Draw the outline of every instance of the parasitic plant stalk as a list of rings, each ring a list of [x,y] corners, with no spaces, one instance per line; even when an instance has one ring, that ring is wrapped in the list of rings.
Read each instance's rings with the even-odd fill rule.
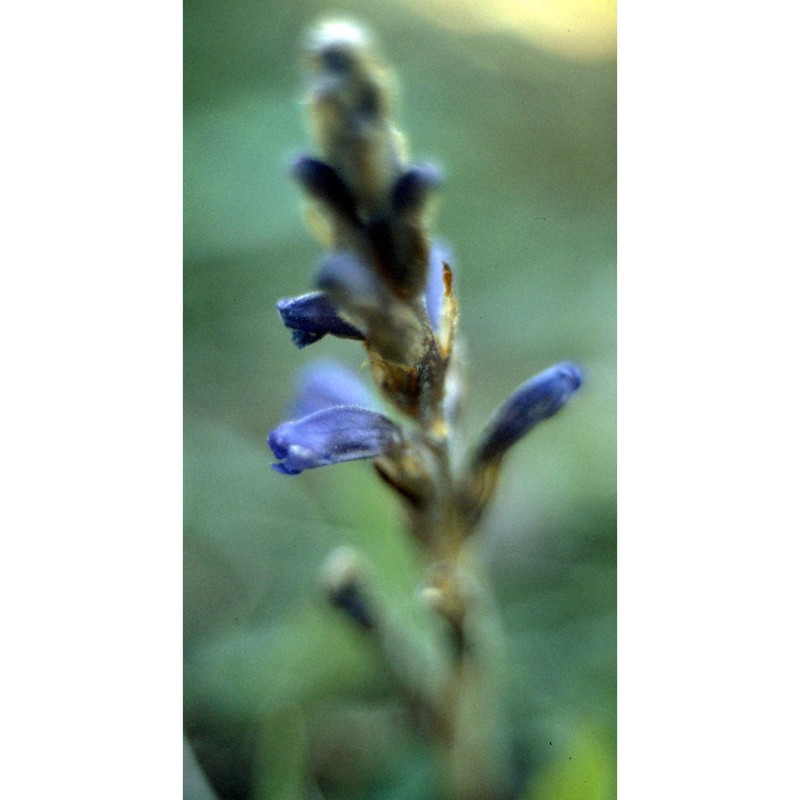
[[[550,367],[516,389],[498,409],[463,457],[456,458],[462,375],[459,359],[458,310],[451,267],[443,249],[428,237],[429,204],[442,179],[435,167],[409,163],[404,140],[393,124],[389,77],[364,30],[346,22],[329,22],[314,28],[305,45],[310,77],[308,105],[319,156],[301,156],[292,163],[292,172],[309,197],[309,225],[329,252],[316,277],[316,292],[278,301],[277,308],[297,347],[305,347],[328,335],[362,342],[376,387],[394,413],[391,417],[376,409],[366,388],[346,369],[325,362],[304,374],[290,419],[269,434],[275,470],[285,475],[350,460],[372,459],[377,474],[396,493],[427,568],[418,600],[443,621],[439,653],[415,653],[374,591],[363,556],[344,548],[333,552],[322,569],[326,599],[376,642],[420,730],[443,755],[442,796],[462,800],[499,800],[512,797],[519,787],[503,705],[501,631],[490,592],[469,545],[497,486],[502,461],[509,448],[541,422],[558,412],[581,385],[581,369],[567,362]]]

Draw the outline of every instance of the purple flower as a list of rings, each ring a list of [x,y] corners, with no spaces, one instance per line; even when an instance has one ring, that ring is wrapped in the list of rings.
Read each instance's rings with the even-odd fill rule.
[[[424,290],[428,268],[428,242],[424,232],[423,214],[427,199],[441,179],[435,167],[412,167],[397,179],[390,193],[388,206],[365,220],[364,230],[371,249],[372,260],[378,273],[395,294],[408,299],[417,297]]]
[[[354,309],[375,311],[382,308],[388,300],[388,292],[368,267],[359,259],[347,252],[339,251],[329,256],[323,263],[316,282],[318,287],[327,293],[339,305],[352,305]]]
[[[307,469],[354,460],[397,454],[403,446],[403,435],[399,427],[385,416],[370,410],[355,406],[334,406],[313,413],[300,419],[283,423],[270,433],[268,443],[279,463],[273,464],[274,470],[287,475],[296,475]]]
[[[486,428],[475,451],[474,464],[486,463],[501,458],[508,449],[539,423],[557,413],[581,385],[582,373],[576,365],[566,362],[562,362],[540,373],[516,389],[495,413]]]
[[[300,373],[295,398],[291,408],[291,418],[298,419],[326,408],[348,405],[361,407],[373,410],[375,405],[374,397],[367,387],[363,384],[356,373],[333,361],[319,361],[308,366]]]
[[[303,186],[309,194],[321,201],[329,208],[354,225],[359,224],[356,200],[338,172],[331,166],[317,159],[306,156],[300,156],[293,161],[291,169],[294,176]]]
[[[372,271],[362,260],[347,252],[340,251],[331,255],[324,261],[316,282],[318,287],[324,291],[334,305],[339,308],[362,329],[371,347],[387,360],[408,363],[419,356],[415,349],[422,337],[419,322],[406,304],[398,300],[377,274]]]
[[[443,264],[451,262],[451,255],[449,249],[440,242],[435,242],[431,245],[429,257],[429,264],[425,297],[426,306],[431,327],[435,334],[441,331],[442,314],[445,298],[445,286],[443,272]]]
[[[398,214],[419,211],[422,207],[432,190],[438,187],[442,180],[442,176],[439,170],[432,165],[426,165],[419,167],[413,167],[399,177],[392,189],[391,196],[392,209]]]
[[[292,330],[292,340],[299,349],[317,341],[327,334],[342,338],[364,340],[364,334],[357,328],[340,317],[333,303],[321,292],[314,292],[294,298],[287,298],[279,300],[276,307],[285,326]]]

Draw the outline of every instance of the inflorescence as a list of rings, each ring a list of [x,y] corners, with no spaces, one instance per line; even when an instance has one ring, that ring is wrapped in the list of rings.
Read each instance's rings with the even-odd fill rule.
[[[439,170],[430,165],[414,166],[408,162],[404,139],[392,124],[390,79],[362,28],[336,21],[318,26],[307,40],[306,53],[311,77],[308,106],[320,157],[304,155],[293,160],[292,173],[309,198],[309,225],[329,252],[316,277],[316,291],[277,302],[278,313],[300,349],[328,335],[362,342],[376,387],[393,414],[385,414],[357,375],[331,362],[315,365],[303,374],[290,419],[271,431],[268,441],[276,459],[274,470],[292,476],[309,469],[360,459],[372,459],[378,475],[396,492],[407,514],[410,529],[431,567],[420,597],[445,622],[449,635],[449,663],[427,694],[407,685],[420,677],[400,676],[414,701],[427,703],[431,728],[457,749],[459,692],[451,687],[463,676],[464,664],[481,652],[476,614],[482,613],[471,569],[461,556],[496,488],[501,463],[509,448],[540,423],[558,412],[581,385],[581,369],[567,361],[548,368],[517,388],[497,410],[465,455],[456,460],[454,448],[462,388],[457,335],[458,312],[452,269],[444,248],[429,239],[429,202],[442,181]],[[357,625],[381,638],[381,612],[372,598],[360,555],[337,550],[324,570],[327,598]],[[454,796],[502,796],[500,777],[486,777],[469,788],[453,789]]]

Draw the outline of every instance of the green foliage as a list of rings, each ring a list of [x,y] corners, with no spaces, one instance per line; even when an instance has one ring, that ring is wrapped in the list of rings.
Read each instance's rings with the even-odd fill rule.
[[[299,709],[289,706],[272,713],[263,719],[254,770],[254,783],[253,796],[254,800],[303,800],[307,795],[305,784],[308,764],[307,739],[303,717],[299,714]]]
[[[612,800],[616,795],[616,776],[614,752],[602,730],[588,725],[583,725],[576,730],[563,748],[559,757],[550,763],[534,781],[525,795],[525,800]]]

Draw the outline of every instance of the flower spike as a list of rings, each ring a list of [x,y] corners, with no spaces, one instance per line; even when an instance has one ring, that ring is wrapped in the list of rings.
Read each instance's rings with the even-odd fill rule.
[[[435,166],[412,166],[392,118],[391,78],[375,53],[370,38],[358,25],[333,20],[316,27],[305,44],[310,76],[308,104],[317,153],[297,157],[291,171],[308,197],[308,222],[328,253],[318,268],[312,293],[278,302],[278,312],[301,349],[327,335],[362,340],[365,365],[387,407],[403,416],[396,422],[380,413],[357,375],[329,361],[311,365],[302,374],[289,419],[269,433],[268,444],[277,459],[272,468],[285,475],[347,461],[370,459],[376,473],[401,502],[410,533],[430,566],[418,598],[440,622],[423,637],[417,629],[410,635],[367,562],[348,548],[332,552],[321,573],[324,596],[377,649],[422,732],[438,740],[445,767],[441,783],[450,798],[509,798],[518,794],[510,736],[497,680],[498,627],[492,601],[468,544],[496,490],[505,453],[536,425],[557,413],[582,384],[582,370],[568,362],[559,363],[519,386],[495,412],[469,456],[462,460],[458,439],[463,377],[463,346],[457,334],[459,312],[448,248],[430,239],[430,205],[442,178]]]

